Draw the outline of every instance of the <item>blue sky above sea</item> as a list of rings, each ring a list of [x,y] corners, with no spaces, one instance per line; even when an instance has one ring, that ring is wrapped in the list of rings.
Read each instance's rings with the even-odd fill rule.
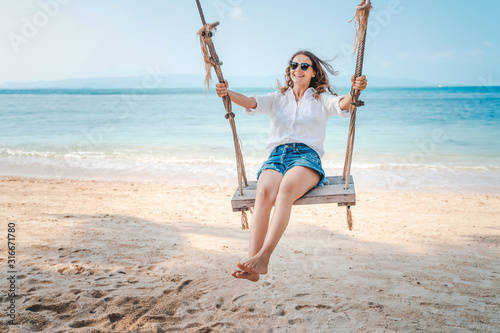
[[[118,1],[74,0],[0,1],[0,50],[0,83],[50,81],[78,78],[144,77],[151,71],[163,75],[203,75],[204,67],[196,33],[201,24],[195,1],[152,0],[147,2],[124,0]],[[500,41],[496,14],[500,8],[500,3],[492,0],[476,2],[472,7],[468,1],[443,1],[379,0],[373,2],[374,7],[370,19],[364,69],[366,75],[386,79],[405,79],[417,85],[460,85],[477,86],[500,85],[499,47]],[[333,64],[345,81],[353,71],[355,60],[351,51],[354,34],[354,22],[350,22],[358,1],[295,1],[201,0],[208,22],[219,21],[220,25],[214,39],[220,57],[224,63],[223,70],[227,77],[257,77],[279,76],[283,71],[289,56],[299,49],[308,49],[327,59],[336,58]]]
[[[0,175],[63,178],[201,183],[222,174],[226,185],[235,184],[234,153],[220,99],[203,91],[204,65],[196,33],[201,25],[195,1],[150,0],[146,2],[127,0],[25,0],[0,2]],[[361,186],[385,189],[434,189],[497,194],[500,187],[499,133],[500,119],[500,91],[500,59],[497,15],[500,3],[492,0],[476,2],[456,1],[374,0],[365,53],[364,74],[368,75],[369,87],[361,95],[367,104],[358,114],[353,174]],[[281,79],[289,57],[299,49],[308,49],[324,59],[333,59],[332,64],[340,75],[330,80],[338,94],[347,93],[355,64],[352,46],[355,32],[352,18],[358,1],[321,1],[201,0],[208,22],[220,21],[214,40],[229,85],[246,94],[274,91],[276,79]],[[269,129],[268,118],[243,116],[241,108],[235,107],[248,172],[251,180],[267,153],[264,149]],[[324,165],[328,174],[339,175],[344,155],[348,119],[333,119],[329,122]]]

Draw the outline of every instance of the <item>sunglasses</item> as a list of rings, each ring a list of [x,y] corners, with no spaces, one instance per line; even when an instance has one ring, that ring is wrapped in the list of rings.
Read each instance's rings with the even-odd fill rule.
[[[289,64],[291,69],[294,70],[296,70],[300,64],[300,69],[303,71],[307,71],[312,65],[307,63],[300,63],[294,62],[290,62]]]

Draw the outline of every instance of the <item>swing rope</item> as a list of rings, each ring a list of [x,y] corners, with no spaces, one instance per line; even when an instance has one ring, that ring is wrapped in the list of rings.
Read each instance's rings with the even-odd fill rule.
[[[219,22],[208,24],[206,23],[201,6],[200,1],[196,0],[200,16],[203,26],[198,32],[206,70],[205,83],[208,92],[211,78],[211,69],[213,68],[217,76],[220,84],[225,82],[220,66],[222,65],[216,52],[212,39],[213,34],[212,32],[219,24]],[[248,185],[241,147],[239,138],[236,131],[236,127],[234,119],[235,115],[232,111],[232,106],[230,97],[227,95],[223,97],[223,101],[226,111],[225,118],[229,120],[230,126],[232,131],[236,157],[239,191],[240,195],[243,195],[243,187]],[[241,224],[243,230],[248,229],[248,218],[245,211],[241,211]]]
[[[198,32],[206,69],[205,84],[208,92],[211,79],[211,69],[213,68],[217,76],[220,84],[225,82],[220,66],[223,64],[219,59],[212,40],[213,32],[219,24],[218,22],[207,24],[205,20],[200,1],[196,0],[200,16],[203,26]],[[355,76],[356,78],[362,75],[362,70],[368,18],[372,6],[370,0],[361,0],[356,9],[355,20],[356,18],[356,33],[354,47],[354,53],[358,48]],[[358,106],[363,106],[364,102],[359,99],[360,91],[352,88],[350,93],[352,97],[350,108],[351,117],[350,121],[345,160],[342,179],[345,181],[345,190],[349,188],[350,172],[352,159],[355,130],[356,111]],[[222,98],[226,111],[225,118],[229,120],[233,136],[236,157],[239,189],[240,195],[243,195],[243,187],[248,185],[241,147],[239,138],[236,131],[236,127],[230,97],[227,95]],[[351,210],[350,206],[346,206],[347,219],[349,230],[353,229]],[[241,221],[242,229],[248,229],[248,219],[246,213],[242,211]]]
[[[361,0],[361,1],[356,8],[355,20],[356,18],[356,33],[354,47],[354,53],[358,48],[357,60],[356,64],[355,77],[356,78],[362,75],[362,71],[366,36],[367,25],[369,13],[372,8],[370,0]],[[347,190],[349,186],[350,174],[354,142],[356,114],[357,107],[365,105],[363,101],[359,100],[360,91],[356,89],[351,89],[352,101],[350,107],[350,112],[351,116],[348,136],[345,160],[342,179],[345,180],[345,189]],[[351,210],[350,206],[346,206],[347,219],[349,230],[352,230],[353,225],[352,220]]]

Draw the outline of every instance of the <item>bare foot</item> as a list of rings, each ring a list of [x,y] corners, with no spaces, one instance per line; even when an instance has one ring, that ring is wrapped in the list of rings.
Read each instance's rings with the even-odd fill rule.
[[[248,279],[249,280],[253,282],[257,282],[259,280],[260,276],[258,273],[251,273],[240,270],[235,270],[231,275],[236,278]]]
[[[238,263],[237,266],[243,271],[251,273],[266,274],[268,270],[269,259],[270,258],[263,255],[256,254],[255,256],[243,263]]]
[[[257,255],[243,263],[237,263],[238,270],[234,271],[231,275],[236,278],[248,279],[249,280],[255,282],[259,280],[261,274],[267,274],[267,269],[269,258],[261,255]]]

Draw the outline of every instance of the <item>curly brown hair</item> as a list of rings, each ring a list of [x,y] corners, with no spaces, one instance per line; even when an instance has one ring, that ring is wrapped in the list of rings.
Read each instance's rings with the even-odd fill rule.
[[[334,95],[338,95],[330,88],[329,78],[326,72],[330,73],[332,75],[336,75],[338,74],[328,62],[321,59],[309,51],[303,50],[299,50],[291,57],[289,61],[293,61],[294,58],[298,55],[304,55],[310,58],[312,63],[312,67],[316,74],[311,80],[309,87],[313,87],[316,91],[313,95],[315,99],[319,100],[321,93],[328,91]],[[281,86],[280,82],[277,80],[277,88],[283,95],[289,88],[293,88],[294,84],[291,77],[290,72],[290,66],[287,66],[285,73],[285,85]]]

